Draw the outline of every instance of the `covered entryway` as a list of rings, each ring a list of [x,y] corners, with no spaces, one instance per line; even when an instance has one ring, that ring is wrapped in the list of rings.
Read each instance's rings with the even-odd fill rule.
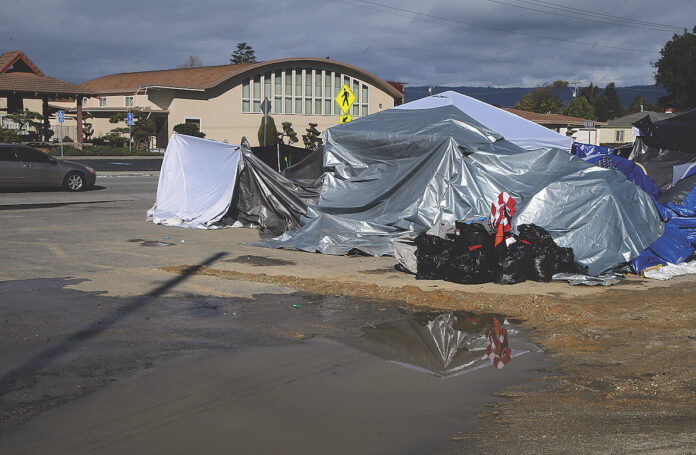
[[[42,99],[42,115],[43,125],[40,134],[44,141],[48,141],[50,134],[49,115],[58,109],[49,108],[48,101],[75,101],[76,105],[77,129],[76,139],[79,143],[83,143],[82,126],[82,98],[97,96],[94,92],[74,84],[44,75],[21,51],[11,51],[0,55],[0,97],[7,98],[7,106],[6,110],[8,114],[24,111],[24,99]]]

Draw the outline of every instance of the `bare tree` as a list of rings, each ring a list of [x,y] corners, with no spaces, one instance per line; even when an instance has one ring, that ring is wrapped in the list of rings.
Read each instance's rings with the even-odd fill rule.
[[[189,68],[200,67],[204,65],[202,60],[198,56],[194,55],[190,55],[187,61],[183,64],[178,66],[177,68],[181,69],[182,68]]]

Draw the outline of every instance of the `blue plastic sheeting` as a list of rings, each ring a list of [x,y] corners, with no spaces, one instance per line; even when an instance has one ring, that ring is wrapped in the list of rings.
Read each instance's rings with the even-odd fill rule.
[[[696,187],[694,187],[687,196],[682,204],[669,203],[664,206],[656,205],[666,222],[664,234],[630,263],[637,273],[654,265],[678,264],[688,259],[694,252],[696,245]]]
[[[610,147],[579,143],[580,142],[573,142],[571,153],[583,159],[587,159],[592,157],[596,157],[610,155],[614,155],[614,150]]]
[[[661,208],[657,202],[660,191],[659,187],[654,183],[650,177],[646,175],[640,167],[630,160],[614,155],[613,149],[609,147],[577,143],[577,142],[572,145],[572,153],[588,162],[592,164],[596,164],[603,159],[610,159],[614,167],[622,173],[627,179],[635,184],[653,198],[659,211]],[[664,218],[664,212],[660,213]]]
[[[430,109],[452,105],[482,125],[500,134],[508,141],[527,150],[536,150],[544,148],[558,148],[570,152],[572,142],[572,138],[557,133],[545,127],[514,114],[468,96],[452,91],[447,91],[442,93],[417,100],[395,107],[394,109],[412,110],[417,109]]]

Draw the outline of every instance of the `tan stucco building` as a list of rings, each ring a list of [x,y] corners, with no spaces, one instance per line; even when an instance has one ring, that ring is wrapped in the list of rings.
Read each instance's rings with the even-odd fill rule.
[[[353,119],[393,107],[403,102],[403,86],[388,82],[360,68],[334,60],[315,58],[288,58],[265,62],[114,74],[87,81],[82,86],[98,94],[98,98],[84,99],[82,109],[94,117],[90,121],[93,125],[94,137],[103,136],[116,127],[126,125],[109,123],[109,119],[114,113],[137,109],[149,113],[155,121],[156,147],[165,147],[175,125],[182,123],[195,123],[208,139],[237,144],[245,135],[252,145],[258,145],[258,130],[262,121],[261,104],[265,97],[271,101],[271,114],[279,131],[282,122],[289,121],[300,138],[311,123],[317,123],[319,132],[339,123],[340,108],[334,100],[344,84],[349,86],[356,98],[350,109]]]

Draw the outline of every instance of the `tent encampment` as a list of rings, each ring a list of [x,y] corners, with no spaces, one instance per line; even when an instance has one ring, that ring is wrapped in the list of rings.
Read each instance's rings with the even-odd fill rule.
[[[516,199],[518,211],[513,220],[513,230],[519,224],[535,224],[548,230],[558,245],[573,248],[577,262],[593,275],[631,260],[661,235],[662,223],[651,198],[617,171],[593,166],[563,150],[555,148],[530,151],[515,145],[452,105],[424,109],[390,109],[324,131],[324,167],[327,172],[319,201],[316,206],[309,206],[304,227],[254,244],[269,247],[288,247],[331,254],[344,254],[355,248],[372,255],[393,254],[392,240],[405,232],[423,232],[442,220],[452,222],[476,215],[490,215],[491,204],[503,190]]]
[[[476,99],[453,91],[447,91],[442,93],[406,103],[395,108],[408,110],[419,109],[430,109],[450,105],[455,107],[479,123],[503,136],[506,140],[527,150],[535,150],[543,148],[558,148],[569,152],[571,148],[572,138],[555,132],[545,127],[509,112]]]

